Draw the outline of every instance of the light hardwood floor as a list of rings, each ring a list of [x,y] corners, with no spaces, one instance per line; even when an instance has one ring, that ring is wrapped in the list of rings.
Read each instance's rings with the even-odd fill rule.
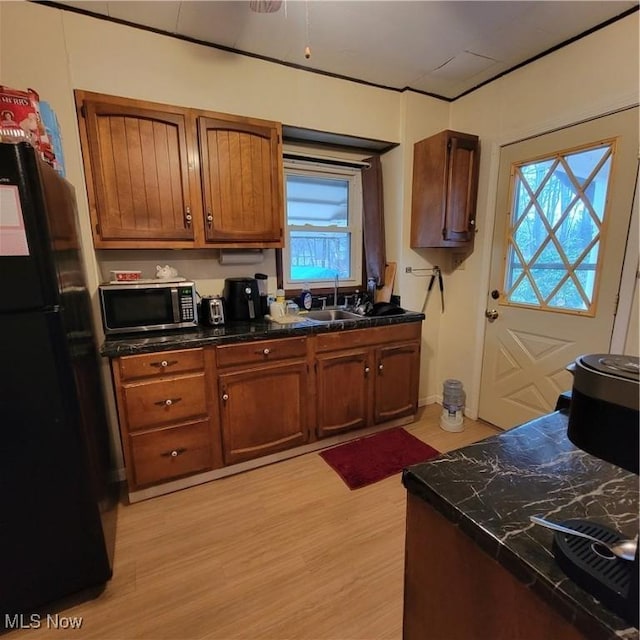
[[[293,639],[372,639],[401,639],[405,511],[405,491],[398,475],[352,492],[315,452],[147,501],[119,507],[113,579],[99,598],[61,611],[60,616],[83,616],[81,630],[58,630],[48,629],[13,631],[5,636],[8,640],[49,638],[114,640],[143,639]],[[466,419],[464,432],[448,433],[439,428],[440,405],[421,408],[418,421],[404,428],[443,453],[497,433],[492,426]]]

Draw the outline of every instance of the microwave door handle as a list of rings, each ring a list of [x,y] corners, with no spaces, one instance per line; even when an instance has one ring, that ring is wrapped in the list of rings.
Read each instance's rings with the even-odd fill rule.
[[[174,322],[178,323],[181,321],[179,301],[178,292],[178,288],[171,288],[171,298]]]

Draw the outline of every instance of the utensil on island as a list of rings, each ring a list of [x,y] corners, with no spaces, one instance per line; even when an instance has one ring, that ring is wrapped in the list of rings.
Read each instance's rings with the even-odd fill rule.
[[[626,539],[620,540],[614,543],[608,543],[590,535],[548,520],[535,516],[530,516],[530,520],[535,524],[570,535],[585,538],[607,549],[615,556],[622,559],[630,561],[634,560],[637,548],[637,539]]]

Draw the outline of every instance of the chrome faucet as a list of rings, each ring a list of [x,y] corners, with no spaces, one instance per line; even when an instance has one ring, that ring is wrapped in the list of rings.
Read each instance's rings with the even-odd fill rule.
[[[339,276],[339,272],[336,272],[335,276],[334,285],[334,307],[338,308],[338,296]]]

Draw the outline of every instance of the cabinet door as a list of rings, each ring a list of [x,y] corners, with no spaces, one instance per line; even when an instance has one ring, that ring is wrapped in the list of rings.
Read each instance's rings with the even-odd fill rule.
[[[309,442],[306,404],[308,375],[306,362],[295,362],[282,365],[273,365],[235,372],[223,373],[219,377],[220,411],[221,418],[223,455],[225,464],[233,464],[283,450]]]
[[[414,146],[414,157],[412,191],[412,207],[410,244],[412,248],[433,247],[464,247],[473,242],[475,231],[475,217],[479,160],[478,136],[447,130],[418,142]]]
[[[94,238],[96,247],[118,246],[123,247],[147,246],[151,242],[188,241],[194,239],[190,202],[185,114],[178,109],[163,111],[158,108],[145,108],[84,99],[82,112],[86,120],[87,148],[82,151],[90,156],[85,161],[90,203],[94,217]]]
[[[318,437],[325,437],[338,433],[367,426],[368,420],[368,409],[370,405],[370,363],[369,350],[359,350],[346,353],[342,352],[318,355],[316,363],[317,389],[317,433]]]
[[[477,156],[478,140],[475,136],[465,136],[451,132],[448,137],[447,144],[447,183],[444,221],[442,233],[444,241],[461,242],[468,242],[473,240],[475,223],[475,212],[477,193],[478,160]]]
[[[208,117],[198,117],[198,124],[205,221],[205,238],[207,242],[230,246],[236,243],[240,246],[273,247],[282,247],[284,213],[283,208],[283,169],[280,137],[280,126],[275,123],[260,124]]]
[[[416,342],[402,345],[376,348],[375,361],[374,423],[379,423],[413,414],[417,411],[420,344]]]

